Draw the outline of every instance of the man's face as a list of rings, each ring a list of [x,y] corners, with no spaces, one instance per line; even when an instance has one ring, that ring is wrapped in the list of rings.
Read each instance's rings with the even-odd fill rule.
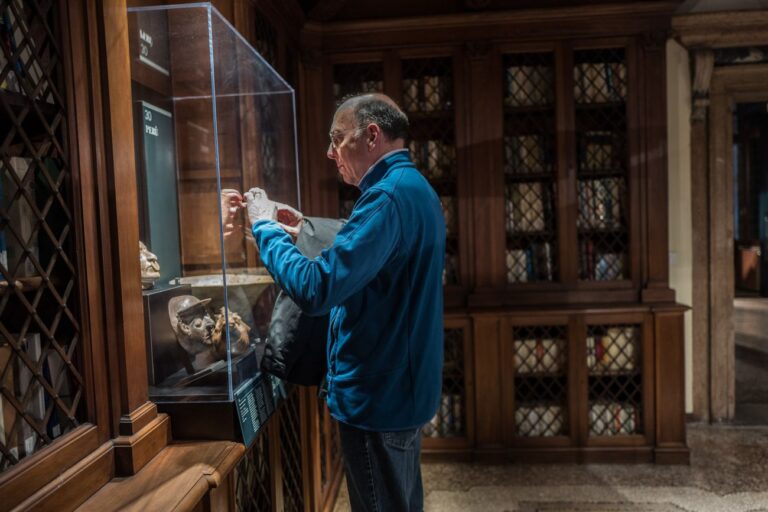
[[[352,109],[346,109],[336,113],[331,127],[330,134],[331,141],[328,148],[327,157],[335,161],[338,170],[344,182],[351,185],[358,185],[363,176],[371,164],[369,151],[367,149],[365,137],[366,133],[365,129],[357,129]]]

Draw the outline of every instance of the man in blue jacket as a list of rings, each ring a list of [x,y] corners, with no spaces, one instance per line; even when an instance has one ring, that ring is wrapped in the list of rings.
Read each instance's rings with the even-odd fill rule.
[[[438,196],[413,164],[405,147],[409,120],[390,98],[379,94],[366,94],[347,99],[334,114],[327,156],[334,160],[344,181],[358,187],[362,192],[345,227],[340,231],[332,246],[312,261],[296,250],[290,237],[276,221],[277,206],[258,188],[245,193],[252,230],[264,264],[278,283],[306,314],[319,315],[330,312],[328,343],[327,403],[331,413],[340,423],[341,441],[351,504],[354,511],[421,511],[424,503],[419,460],[421,427],[433,417],[440,402],[443,355],[443,301],[442,278],[445,248],[445,227]]]

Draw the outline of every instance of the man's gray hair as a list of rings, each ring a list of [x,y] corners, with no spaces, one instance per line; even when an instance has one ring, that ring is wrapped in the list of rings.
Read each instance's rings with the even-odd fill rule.
[[[405,113],[387,96],[380,94],[358,94],[344,98],[338,110],[351,108],[358,128],[363,128],[371,123],[378,125],[386,137],[391,140],[402,139],[408,139],[409,122]]]

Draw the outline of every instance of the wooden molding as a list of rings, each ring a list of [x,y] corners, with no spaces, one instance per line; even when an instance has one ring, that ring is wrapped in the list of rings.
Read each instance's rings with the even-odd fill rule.
[[[119,434],[123,436],[130,436],[136,434],[145,427],[157,417],[157,407],[155,403],[149,401],[139,407],[130,413],[121,417],[119,425]]]
[[[170,421],[168,415],[160,414],[149,424],[136,434],[129,436],[119,436],[114,441],[116,474],[120,476],[129,476],[137,473],[154,457],[167,446],[170,440]]]
[[[245,451],[243,444],[225,441],[195,442],[168,445],[139,472],[131,477],[116,479],[106,484],[88,499],[78,510],[100,512],[107,510],[116,510],[144,512],[152,510],[197,510],[197,506],[210,490],[225,484],[229,475]]]
[[[768,10],[754,10],[750,11],[740,11],[688,14],[672,17],[672,24],[673,32],[678,40],[685,46],[689,48],[712,48],[742,46],[756,46],[768,44]]]
[[[657,1],[619,4],[606,4],[590,6],[567,7],[556,9],[525,9],[521,10],[468,13],[375,20],[329,22],[325,23],[310,22],[304,25],[304,32],[322,32],[325,51],[340,52],[357,51],[367,47],[402,46],[406,40],[410,45],[455,43],[457,33],[461,32],[467,39],[486,39],[545,40],[606,35],[613,35],[617,33],[638,34],[651,30],[665,30],[669,25],[669,19],[677,6],[676,2]]]
[[[473,60],[487,58],[490,54],[492,50],[493,46],[490,41],[470,41],[466,42],[464,46],[466,54]]]
[[[114,467],[113,461],[114,453],[112,443],[104,443],[85,458],[69,469],[59,475],[47,485],[29,497],[22,503],[12,510],[16,511],[39,510],[72,510],[76,508],[107,483],[114,475],[113,471]],[[44,466],[49,472],[51,467]]]
[[[97,449],[99,441],[97,428],[93,425],[87,424],[80,427],[53,442],[50,446],[24,459],[16,466],[0,474],[0,493],[3,497],[3,507],[12,508],[31,496],[58,476],[53,470],[64,472],[76,464],[90,453]]]

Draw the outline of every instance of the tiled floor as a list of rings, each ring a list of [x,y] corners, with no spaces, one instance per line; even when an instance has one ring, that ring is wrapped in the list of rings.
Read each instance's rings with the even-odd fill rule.
[[[768,427],[746,427],[689,425],[688,440],[691,451],[691,466],[621,465],[545,465],[423,464],[426,510],[438,512],[470,511],[489,512],[681,512],[741,512],[768,511]],[[335,510],[341,512],[350,510],[344,483]]]

